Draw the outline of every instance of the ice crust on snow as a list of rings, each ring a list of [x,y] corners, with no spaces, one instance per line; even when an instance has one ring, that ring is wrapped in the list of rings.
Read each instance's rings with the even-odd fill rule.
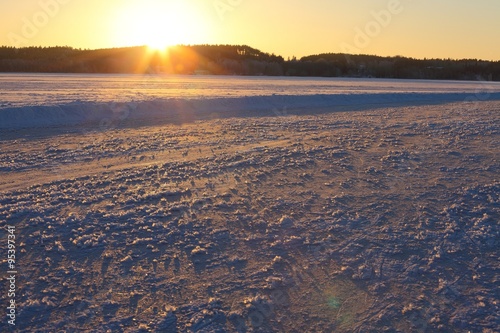
[[[15,224],[22,267],[18,299],[21,331],[72,331],[153,332],[383,332],[395,326],[400,332],[455,331],[487,332],[498,326],[498,255],[500,195],[498,148],[500,101],[487,101],[474,106],[461,103],[281,117],[244,117],[211,120],[183,126],[170,125],[110,129],[103,133],[41,130],[42,136],[12,133],[0,142],[0,228]]]

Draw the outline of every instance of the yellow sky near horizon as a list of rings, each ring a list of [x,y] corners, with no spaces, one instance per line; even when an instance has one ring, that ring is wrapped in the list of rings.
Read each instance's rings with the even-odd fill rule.
[[[66,45],[78,48],[102,48],[141,45],[160,47],[175,44],[246,44],[266,52],[278,54],[287,57],[332,52],[360,53],[387,56],[401,55],[419,58],[477,58],[489,60],[500,60],[500,48],[498,42],[500,31],[500,0],[479,0],[474,2],[467,0],[359,0],[350,2],[339,0],[276,0],[272,2],[261,0],[25,0],[16,2],[0,0],[0,45],[17,46],[45,46]]]

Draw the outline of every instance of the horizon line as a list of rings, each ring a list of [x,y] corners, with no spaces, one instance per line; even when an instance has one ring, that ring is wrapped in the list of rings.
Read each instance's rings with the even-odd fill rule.
[[[246,44],[220,44],[201,43],[197,44],[179,44],[167,46],[163,49],[158,49],[152,48],[146,44],[141,45],[123,46],[117,46],[93,48],[85,48],[66,45],[55,45],[51,46],[35,45],[19,47],[6,45],[0,45],[0,48],[10,48],[20,50],[20,49],[39,48],[70,48],[75,50],[90,51],[133,48],[151,48],[153,52],[160,52],[172,48],[184,46],[184,47],[205,46],[244,46],[252,48],[264,53],[281,57],[287,61],[282,55],[271,52],[262,51],[262,50]],[[307,57],[314,56],[334,54],[336,55],[357,56],[367,56],[385,58],[404,58],[421,61],[432,60],[463,61],[469,60],[489,62],[500,62],[500,59],[495,60],[491,59],[477,58],[453,58],[449,57],[445,58],[438,58],[434,57],[430,58],[425,57],[423,58],[401,55],[391,55],[387,56],[375,54],[331,52],[323,52],[321,53],[313,53],[301,57],[291,56],[287,56],[286,58],[293,58],[300,60]]]

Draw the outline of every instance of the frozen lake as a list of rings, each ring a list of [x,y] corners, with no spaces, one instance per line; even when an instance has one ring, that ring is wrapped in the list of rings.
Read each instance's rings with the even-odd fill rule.
[[[0,83],[0,175],[0,230],[14,225],[18,251],[16,305],[19,332],[315,332],[494,332],[499,323],[498,298],[500,194],[499,172],[500,102],[498,84],[463,82],[275,78],[40,75],[1,75]]]
[[[33,105],[59,105],[77,101],[86,102],[123,102],[173,98],[190,99],[233,98],[253,96],[294,95],[366,94],[389,93],[459,93],[484,95],[490,93],[500,92],[500,83],[480,81],[441,81],[374,79],[331,78],[250,77],[232,76],[180,76],[146,75],[110,75],[48,74],[0,74],[0,108]]]
[[[319,110],[335,111],[457,102],[473,102],[491,100],[500,100],[500,83],[481,81],[443,81],[331,78],[250,77],[232,76],[190,76],[134,75],[24,74],[0,74],[0,129],[73,125],[127,120],[176,119],[189,120],[255,115],[267,116],[282,115],[292,110],[303,113]]]

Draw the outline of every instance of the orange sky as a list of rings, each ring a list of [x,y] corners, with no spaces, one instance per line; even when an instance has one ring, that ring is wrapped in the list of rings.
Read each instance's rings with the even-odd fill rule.
[[[81,48],[100,48],[148,44],[157,47],[173,44],[244,44],[288,57],[329,52],[341,52],[385,55],[401,55],[422,58],[479,58],[491,60],[500,60],[499,36],[500,32],[500,0],[359,0],[355,1],[335,0],[265,0],[38,0],[7,1],[0,0],[0,45],[19,46],[41,45],[46,46],[65,45]]]

